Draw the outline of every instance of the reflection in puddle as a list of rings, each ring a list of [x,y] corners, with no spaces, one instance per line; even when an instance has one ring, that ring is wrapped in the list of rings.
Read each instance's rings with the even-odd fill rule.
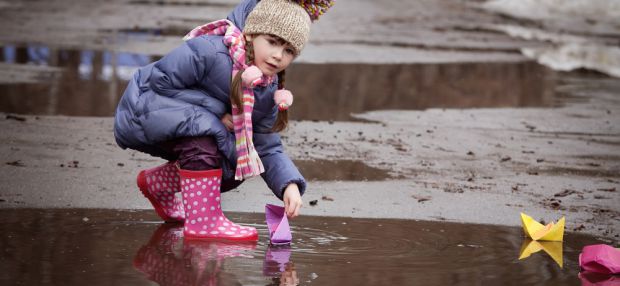
[[[6,68],[11,69],[15,72],[7,77],[0,77],[0,105],[3,112],[33,114],[89,116],[111,116],[128,80],[139,65],[145,65],[155,59],[147,56],[123,53],[113,53],[109,51],[71,50],[59,50],[41,46],[16,47],[8,46],[3,48],[5,62],[11,64]],[[49,67],[56,67],[61,69],[49,75]],[[32,82],[32,77],[39,78],[38,82]],[[31,68],[25,73],[21,67]]]
[[[224,268],[226,259],[241,257],[251,259],[250,252],[256,248],[256,242],[232,243],[221,241],[183,240],[182,225],[166,224],[160,224],[147,243],[138,250],[133,260],[133,265],[135,269],[144,274],[146,278],[160,285],[229,285],[239,283],[235,273],[227,273]]]
[[[596,177],[612,178],[618,176],[618,170],[607,170],[587,168],[556,167],[549,168],[530,168],[527,173],[536,175],[541,174],[559,175],[566,176],[573,176]],[[590,165],[589,165],[586,167],[595,167]]]
[[[597,243],[596,238],[573,233],[567,234],[563,245],[563,268],[559,267],[551,256],[543,255],[531,255],[528,259],[518,260],[523,239],[522,228],[405,220],[337,218],[331,217],[300,217],[292,221],[293,242],[290,246],[276,247],[269,246],[264,214],[228,214],[233,221],[257,227],[260,241],[252,243],[232,243],[208,241],[183,241],[180,225],[161,224],[152,210],[128,211],[78,209],[35,210],[31,209],[1,209],[0,214],[0,248],[2,252],[0,280],[6,285],[23,284],[83,285],[83,281],[93,281],[101,285],[147,285],[153,281],[163,285],[278,285],[287,281],[297,281],[301,284],[336,285],[409,285],[424,281],[424,285],[498,285],[507,284],[530,285],[579,285],[578,254],[584,245]]]
[[[438,64],[301,64],[293,65],[287,72],[287,87],[295,92],[295,108],[291,110],[292,118],[297,119],[324,120],[351,120],[350,114],[376,110],[418,110],[432,108],[524,107],[552,106],[554,102],[555,72],[532,62],[518,62],[516,63],[460,63]],[[315,102],[321,102],[321,108],[316,108]]]
[[[227,260],[238,257],[253,260],[257,242],[237,242],[198,240],[184,240],[182,225],[162,223],[154,232],[149,241],[138,250],[133,260],[133,265],[135,269],[144,274],[146,278],[160,285],[239,285],[239,280],[234,273],[228,273],[225,268]],[[296,285],[300,282],[295,269],[294,263],[290,261],[291,249],[289,245],[279,246],[267,245],[263,260],[262,273],[264,277],[270,278],[279,285]]]
[[[554,106],[555,72],[532,62],[516,62],[512,63],[393,64],[292,64],[287,73],[287,87],[295,92],[295,108],[291,110],[291,119],[302,120],[353,120],[350,114],[374,110],[399,109],[508,107]],[[0,55],[11,75],[3,77],[0,72],[0,112],[39,114],[58,114],[80,116],[111,116],[129,79],[137,68],[156,60],[157,56],[106,51],[74,50],[60,50],[42,46],[3,46]],[[48,74],[50,67],[58,67],[62,69],[53,76],[40,77],[40,81],[32,84],[32,73]],[[119,33],[133,38],[154,33],[154,31]],[[29,66],[30,71],[24,74],[19,67]],[[322,107],[317,109],[313,103],[320,102]]]
[[[563,242],[559,241],[535,241],[528,238],[523,241],[520,253],[519,260],[525,259],[533,254],[542,250],[546,253],[561,267],[563,267]]]
[[[597,285],[604,286],[615,286],[620,285],[620,276],[616,275],[604,274],[589,272],[583,272],[579,273],[579,277],[583,286],[588,286],[592,285],[593,286]]]
[[[177,2],[156,0],[130,0],[128,4],[137,5],[147,5],[170,6],[185,6],[206,7],[204,6],[211,7],[224,7],[228,9],[231,9],[235,7],[235,5],[231,3],[216,3],[218,2],[213,3],[197,1],[181,1]]]
[[[395,179],[385,170],[371,167],[360,161],[346,160],[294,160],[295,164],[308,180],[329,181],[381,181],[389,179]]]

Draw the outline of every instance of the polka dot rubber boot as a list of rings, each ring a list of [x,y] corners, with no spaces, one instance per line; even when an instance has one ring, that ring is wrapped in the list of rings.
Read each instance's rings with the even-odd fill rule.
[[[225,217],[221,209],[220,197],[221,169],[202,171],[194,171],[179,169],[181,181],[182,194],[185,213],[184,233],[185,239],[216,239],[242,241],[256,241],[258,238],[258,234],[255,228],[243,226],[233,223]]]
[[[150,169],[141,171],[137,178],[137,183],[140,190],[145,197],[150,201],[159,217],[168,222],[182,222],[185,216],[183,206],[180,198],[175,198],[175,193],[180,191],[180,187],[178,169],[174,162],[169,162],[160,166]]]

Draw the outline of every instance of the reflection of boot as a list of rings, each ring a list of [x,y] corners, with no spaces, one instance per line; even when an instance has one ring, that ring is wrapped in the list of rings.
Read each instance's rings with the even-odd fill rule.
[[[153,281],[161,285],[191,285],[190,272],[184,267],[184,263],[182,257],[178,258],[174,254],[176,246],[182,242],[182,227],[168,224],[162,224],[153,234],[149,242],[140,248],[135,257],[133,263],[135,269],[145,274],[149,280]]]
[[[285,271],[286,267],[289,262],[291,253],[290,245],[276,246],[269,245],[266,252],[264,261],[263,266],[263,274],[266,276],[270,276],[274,277]]]
[[[226,218],[221,209],[220,197],[221,169],[202,171],[193,171],[180,169],[181,185],[183,197],[183,204],[186,218],[184,228],[184,235],[186,239],[217,239],[255,241],[259,238],[255,228],[237,225]]]
[[[221,267],[224,260],[231,257],[240,257],[253,258],[250,252],[256,248],[256,241],[230,242],[207,240],[184,240],[183,251],[183,256],[186,260],[186,265],[190,266],[193,271],[192,280],[192,285],[218,285],[222,284],[227,285],[237,283],[223,283],[232,278],[231,276],[224,273],[220,273]]]
[[[154,168],[141,171],[137,178],[137,184],[144,196],[150,201],[158,215],[166,222],[174,222],[183,221],[184,215],[181,200],[175,197],[175,193],[180,191],[178,170],[173,162],[169,162],[160,166]]]
[[[254,256],[247,254],[256,248],[256,241],[238,242],[234,242],[207,240],[185,240],[183,249],[184,257],[191,259],[193,265],[201,265],[208,261],[223,260],[224,258],[237,257],[242,257],[251,258]]]

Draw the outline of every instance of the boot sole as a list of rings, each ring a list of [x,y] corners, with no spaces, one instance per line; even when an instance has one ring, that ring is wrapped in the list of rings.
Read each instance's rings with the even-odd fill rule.
[[[182,220],[175,219],[167,215],[163,209],[163,206],[148,192],[147,188],[146,175],[143,169],[139,174],[137,178],[137,184],[140,190],[144,197],[148,199],[154,208],[158,216],[163,220],[168,223],[172,223],[183,222]]]
[[[246,242],[258,241],[258,234],[248,237],[219,237],[207,236],[195,235],[187,233],[184,232],[184,239],[189,240],[200,240],[219,241],[223,242],[232,241],[248,241]]]

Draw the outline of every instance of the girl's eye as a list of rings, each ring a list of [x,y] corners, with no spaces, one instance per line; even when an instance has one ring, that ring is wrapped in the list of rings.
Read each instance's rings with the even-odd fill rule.
[[[272,39],[268,39],[268,43],[271,45],[275,45],[276,43],[276,41]]]
[[[290,48],[287,48],[285,51],[289,54],[294,55],[294,50]]]

